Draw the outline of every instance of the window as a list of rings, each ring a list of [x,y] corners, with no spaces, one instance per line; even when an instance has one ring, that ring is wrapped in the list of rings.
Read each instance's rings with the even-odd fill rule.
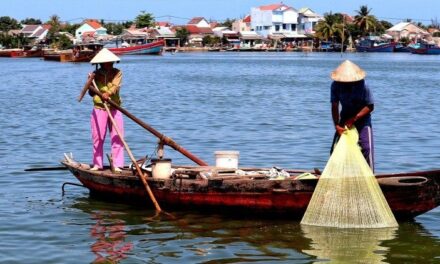
[[[296,31],[296,24],[292,24],[291,31]]]
[[[264,26],[264,30],[269,30],[271,27],[272,26]]]
[[[283,24],[283,30],[286,30],[287,28],[287,24]]]
[[[280,25],[275,25],[275,31],[279,31],[280,29]]]

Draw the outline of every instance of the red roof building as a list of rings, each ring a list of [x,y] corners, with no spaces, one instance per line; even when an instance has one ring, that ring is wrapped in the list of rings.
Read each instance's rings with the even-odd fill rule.
[[[278,9],[282,7],[289,7],[287,6],[282,3],[279,4],[274,4],[262,6],[259,7],[260,10],[265,11],[272,11]]]
[[[101,28],[102,27],[101,22],[100,24],[97,20],[93,19],[87,19],[83,22],[86,23],[92,27],[92,28],[97,29]]]

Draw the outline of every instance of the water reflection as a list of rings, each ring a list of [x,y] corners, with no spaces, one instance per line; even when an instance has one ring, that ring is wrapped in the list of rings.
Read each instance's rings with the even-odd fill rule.
[[[150,220],[155,211],[126,205],[99,201],[92,198],[76,198],[71,206],[90,216],[94,220],[90,233],[95,240],[91,248],[96,263],[138,262],[171,263],[294,263],[313,263],[320,262],[341,263],[440,263],[440,239],[429,233],[422,225],[412,222],[401,222],[398,229],[335,229],[319,227],[302,226],[297,222],[290,220],[249,218],[244,215],[236,217],[210,214],[184,210],[176,212],[172,212],[176,219],[165,217]]]
[[[302,225],[301,228],[304,234],[304,236],[311,239],[311,249],[302,251],[317,258],[317,262],[328,261],[332,263],[387,263],[385,260],[389,248],[383,246],[381,242],[394,239],[396,235],[397,228],[365,229],[345,229],[325,227]]]
[[[91,227],[90,235],[97,241],[91,245],[91,250],[95,255],[96,257],[93,263],[117,263],[121,260],[127,257],[126,253],[130,252],[133,248],[132,242],[125,242],[126,237],[127,235],[125,229],[125,221],[114,217],[115,214],[109,211],[100,211],[92,213],[92,217],[97,223]]]

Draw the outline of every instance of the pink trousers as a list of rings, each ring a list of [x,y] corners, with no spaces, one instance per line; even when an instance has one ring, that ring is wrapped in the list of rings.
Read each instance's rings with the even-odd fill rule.
[[[114,167],[124,167],[124,147],[122,142],[116,131],[113,127],[111,121],[108,117],[106,110],[94,108],[91,115],[91,125],[93,145],[93,165],[97,165],[99,168],[103,168],[103,151],[104,143],[107,131],[107,127],[109,128],[111,137],[111,151],[113,162]],[[116,122],[117,126],[123,137],[124,135],[124,128],[122,114],[118,110],[112,109],[114,110],[110,110],[112,115]]]

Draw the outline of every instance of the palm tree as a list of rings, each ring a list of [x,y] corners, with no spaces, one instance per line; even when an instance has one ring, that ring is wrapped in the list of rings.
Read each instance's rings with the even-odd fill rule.
[[[334,35],[338,30],[337,22],[337,18],[334,14],[330,13],[324,15],[324,20],[320,21],[317,25],[315,30],[316,32],[316,36],[321,39],[323,39],[327,41],[332,38],[334,37]]]
[[[357,11],[357,14],[354,19],[355,24],[358,25],[363,34],[364,35],[368,34],[367,33],[375,31],[376,29],[377,20],[375,16],[371,15],[370,16],[371,9],[370,9],[365,5],[364,5],[360,7],[361,8]]]

